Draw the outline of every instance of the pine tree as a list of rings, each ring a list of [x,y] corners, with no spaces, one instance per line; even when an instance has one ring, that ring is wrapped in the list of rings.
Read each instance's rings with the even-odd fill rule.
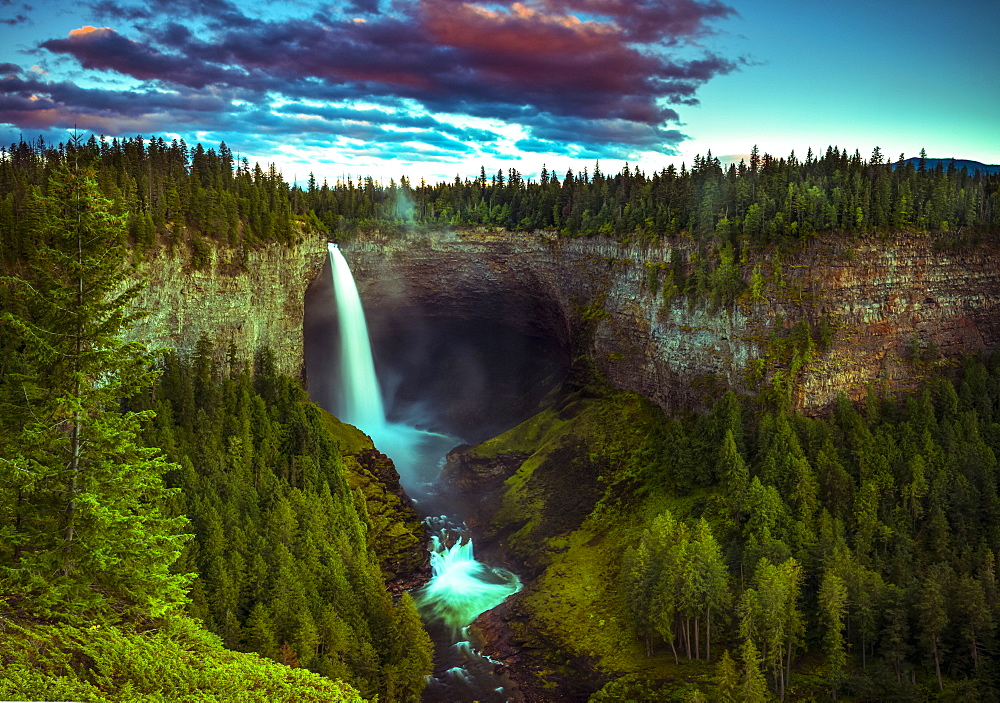
[[[824,628],[823,644],[827,658],[829,678],[832,685],[834,700],[840,682],[843,677],[847,661],[844,645],[843,630],[847,599],[847,589],[842,579],[829,570],[825,574],[818,593],[820,618]]]
[[[145,613],[159,614],[182,600],[187,576],[169,573],[186,537],[178,533],[186,520],[167,516],[162,507],[172,492],[164,488],[161,475],[170,468],[158,451],[137,442],[141,423],[153,413],[122,411],[120,402],[152,384],[152,355],[143,345],[122,341],[122,335],[138,315],[129,308],[140,288],[126,285],[124,223],[113,214],[113,203],[101,197],[93,175],[71,159],[50,177],[43,224],[35,234],[37,250],[28,275],[1,279],[16,302],[0,319],[12,332],[10,371],[0,380],[3,426],[0,437],[0,509],[4,516],[0,533],[0,573],[11,588],[32,595],[39,611],[74,618],[84,611],[110,611],[121,600]]]
[[[717,685],[716,700],[720,703],[736,703],[742,700],[740,690],[740,676],[735,663],[730,656],[729,651],[726,649],[716,665],[715,670],[716,674],[715,679]]]
[[[946,607],[945,582],[949,574],[946,564],[936,564],[923,582],[921,589],[921,596],[918,606],[924,643],[930,650],[934,661],[939,690],[943,690],[943,683],[941,670],[942,650],[942,634],[948,625],[948,615]]]

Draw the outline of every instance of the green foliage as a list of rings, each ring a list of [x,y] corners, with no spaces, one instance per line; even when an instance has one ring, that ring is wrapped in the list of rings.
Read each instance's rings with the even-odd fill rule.
[[[710,154],[696,156],[690,169],[670,166],[650,175],[628,165],[616,174],[570,170],[562,180],[547,174],[533,182],[512,168],[494,175],[413,186],[405,176],[386,185],[371,178],[318,184],[312,179],[306,188],[288,185],[275,169],[236,161],[224,143],[213,149],[155,137],[105,140],[93,137],[78,149],[81,160],[97,169],[103,193],[133,215],[131,235],[139,250],[147,248],[158,238],[172,246],[199,235],[235,248],[252,247],[268,241],[290,242],[304,226],[345,239],[361,231],[392,235],[414,227],[464,226],[505,228],[510,231],[547,230],[566,237],[602,235],[627,243],[655,244],[663,237],[686,233],[696,235],[704,246],[699,255],[703,271],[689,261],[699,298],[727,306],[742,289],[745,248],[797,242],[815,232],[831,231],[859,235],[906,229],[933,232],[940,247],[968,246],[1000,227],[1000,177],[950,169],[915,170],[909,165],[865,160],[833,146],[816,159],[774,158],[767,154],[725,168]],[[22,142],[5,148],[0,167],[0,260],[21,261],[32,253],[30,192],[45,188],[49,172],[65,157],[68,147]],[[665,299],[689,287],[676,271],[664,281]],[[205,265],[204,250],[192,239],[194,267]]]
[[[843,580],[835,574],[828,571],[824,576],[818,594],[818,601],[820,618],[823,625],[823,649],[826,657],[828,676],[835,691],[843,679],[847,660],[844,644],[843,630],[844,630],[848,593]]]
[[[711,614],[714,607],[716,614],[731,601],[727,573],[718,544],[706,522],[702,520],[692,528],[676,520],[668,510],[655,518],[643,535],[637,548],[627,554],[622,574],[622,591],[627,608],[638,631],[648,638],[650,634],[646,630],[650,625],[661,638],[670,644],[676,660],[678,647],[684,647],[688,660],[702,658],[699,645],[702,622],[705,628],[705,659],[711,659]]]
[[[165,142],[163,138],[90,139],[53,148],[43,142],[14,144],[5,149],[0,164],[0,211],[0,241],[0,262],[15,262],[32,258],[35,244],[29,233],[37,213],[32,204],[32,192],[48,193],[48,177],[65,162],[74,161],[92,170],[103,197],[116,201],[118,211],[129,215],[128,234],[138,254],[151,248],[158,239],[172,248],[189,242],[193,269],[209,266],[212,252],[208,241],[235,248],[256,246],[269,241],[289,243],[303,226],[325,227],[314,214],[309,218],[301,190],[291,188],[273,167],[265,171],[259,165],[252,167],[244,160],[237,164],[225,143],[207,151],[200,143],[191,149],[182,141]]]
[[[695,686],[690,684],[678,686],[652,683],[636,675],[627,675],[620,678],[610,681],[588,698],[588,703],[665,703],[669,702],[686,703],[701,703],[708,700]]]
[[[859,407],[841,398],[830,417],[817,419],[747,407],[748,400],[724,395],[710,414],[668,417],[646,412],[627,394],[604,395],[559,405],[473,451],[496,461],[518,461],[522,468],[508,481],[491,529],[540,575],[518,602],[545,637],[534,638],[527,626],[517,633],[534,647],[557,647],[562,667],[567,656],[591,658],[611,680],[629,672],[651,682],[671,678],[697,679],[707,639],[707,595],[691,598],[707,580],[693,571],[698,532],[707,526],[718,543],[723,579],[739,597],[712,610],[712,640],[741,652],[739,700],[785,694],[789,699],[838,693],[875,699],[916,696],[923,685],[953,691],[995,692],[993,650],[1000,599],[996,576],[1000,539],[1000,499],[996,485],[1000,444],[1000,357],[967,359],[956,377],[929,379],[925,392],[893,402],[873,392]],[[803,328],[795,342],[806,349],[813,335]]]
[[[215,362],[211,345],[203,339],[191,361],[169,356],[152,400],[159,417],[146,434],[149,444],[163,446],[179,466],[167,479],[182,490],[183,500],[177,509],[189,515],[196,538],[181,563],[198,573],[190,610],[230,648],[256,652],[273,659],[347,681],[367,695],[380,695],[402,701],[418,696],[430,667],[431,645],[409,596],[394,604],[386,590],[379,560],[397,554],[395,540],[404,540],[420,556],[424,547],[400,507],[386,498],[387,488],[372,471],[384,471],[370,449],[360,449],[357,436],[310,402],[297,379],[275,375],[268,351],[259,357],[256,374],[231,372]],[[340,440],[360,453],[348,458],[354,472],[349,475]]]
[[[3,306],[0,346],[5,350],[0,376],[0,573],[6,592],[29,597],[24,606],[48,617],[77,621],[97,616],[113,619],[128,611],[159,615],[183,601],[187,573],[169,571],[187,537],[181,533],[185,519],[169,515],[168,505],[176,492],[164,488],[162,476],[170,468],[158,450],[138,443],[140,423],[151,418],[152,412],[121,410],[120,401],[153,382],[152,354],[140,344],[123,342],[120,335],[136,317],[129,307],[139,288],[125,288],[124,224],[111,203],[100,196],[92,172],[74,161],[53,171],[47,187],[48,196],[37,201],[39,215],[33,240],[34,254],[27,272],[1,278]]]
[[[194,509],[196,528],[208,538],[184,548],[181,490],[164,486],[164,474],[186,488],[198,482],[189,454],[178,455],[178,448],[201,443],[226,491],[254,490],[244,480],[254,470],[253,452],[264,444],[262,461],[280,458],[281,431],[294,435],[287,475],[319,488],[316,457],[339,457],[333,439],[315,439],[309,452],[299,447],[310,440],[307,409],[278,427],[260,396],[250,393],[248,380],[241,389],[242,413],[233,408],[237,429],[219,444],[206,419],[227,398],[218,388],[209,345],[200,342],[196,360],[185,369],[185,383],[173,379],[177,415],[188,424],[176,428],[173,402],[151,402],[154,356],[141,345],[120,340],[136,315],[129,308],[139,289],[125,287],[124,226],[112,203],[100,196],[92,173],[79,166],[78,145],[70,147],[70,163],[52,172],[45,199],[37,200],[32,259],[1,279],[0,391],[0,696],[7,698],[148,701],[203,700],[361,700],[348,685],[222,648],[220,640],[179,614],[194,565],[204,574],[191,591],[191,610],[210,619],[230,647],[240,645],[240,588],[265,605],[251,613],[248,637],[266,649],[291,629],[282,645],[291,665],[316,654],[325,627],[336,628],[336,612],[316,625],[303,599],[306,592],[291,556],[298,526],[319,523],[325,536],[358,541],[333,559],[319,555],[323,541],[308,543],[315,580],[357,570],[351,597],[363,599],[364,625],[395,641],[382,662],[394,665],[391,678],[379,672],[378,684],[394,687],[397,701],[415,697],[429,664],[429,642],[410,601],[404,599],[394,609],[365,550],[364,526],[351,511],[337,524],[329,482],[320,493],[328,502],[298,500],[299,514],[290,507],[296,493],[279,491],[261,513],[272,550],[246,551],[247,532],[222,530],[235,496]],[[273,407],[296,406],[295,393],[264,372],[258,378]],[[248,426],[252,418],[267,436],[256,444]],[[352,499],[341,475],[334,486]],[[166,463],[159,445],[180,462]],[[205,502],[212,492],[204,489],[197,497]],[[272,556],[271,572],[261,554]],[[145,446],[149,434],[160,441]],[[334,665],[322,673],[340,674]]]
[[[184,701],[267,702],[282,700],[352,702],[364,700],[349,686],[300,669],[292,669],[252,654],[243,654],[224,649],[221,642],[189,618],[173,617],[155,623],[155,627],[99,626],[84,627],[60,626],[5,620],[1,639],[4,665],[0,673],[0,698],[7,700],[70,700],[83,702],[114,701],[147,701],[151,703],[171,703]]]

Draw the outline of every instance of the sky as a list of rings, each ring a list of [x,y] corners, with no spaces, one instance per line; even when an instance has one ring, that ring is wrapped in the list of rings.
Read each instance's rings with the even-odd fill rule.
[[[234,153],[265,165],[274,163],[289,180],[356,178],[450,180],[515,168],[529,178],[541,171],[600,167],[607,174],[628,162],[648,172],[710,152],[724,161],[737,161],[754,146],[775,156],[821,152],[832,144],[868,156],[877,145],[887,157],[919,153],[1000,164],[1000,53],[995,49],[1000,6],[997,0],[945,3],[922,0],[495,0],[380,0],[245,2],[222,0],[96,0],[71,4],[50,0],[0,0],[0,144],[25,140],[65,141],[73,131],[110,137],[159,136],[214,147],[224,141]]]

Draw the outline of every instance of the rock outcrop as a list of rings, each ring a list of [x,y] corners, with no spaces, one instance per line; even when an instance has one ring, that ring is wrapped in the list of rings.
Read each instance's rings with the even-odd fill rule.
[[[816,413],[830,406],[842,390],[855,399],[865,394],[869,384],[885,382],[892,389],[911,388],[934,359],[996,346],[1000,339],[1000,245],[989,243],[953,252],[937,250],[931,238],[905,233],[888,239],[819,237],[779,263],[766,254],[757,262],[763,283],[755,300],[747,290],[735,304],[714,310],[709,303],[680,296],[664,303],[658,287],[673,247],[690,252],[694,244],[684,239],[653,248],[625,246],[602,238],[562,239],[546,234],[479,231],[389,239],[370,235],[344,246],[370,319],[385,314],[404,315],[407,308],[442,317],[488,316],[523,333],[547,337],[565,345],[582,344],[614,385],[644,394],[666,410],[704,404],[720,386],[749,392],[773,382],[777,373],[793,376],[790,390],[795,408]],[[809,357],[794,365],[782,340],[803,317],[809,321],[813,336],[822,324],[829,329],[828,339],[811,345]]]
[[[137,277],[147,279],[147,284],[136,303],[137,307],[151,311],[150,315],[133,325],[131,337],[155,347],[170,347],[182,354],[190,354],[203,334],[214,343],[216,354],[223,358],[232,344],[237,361],[251,363],[257,351],[266,346],[274,352],[278,372],[299,376],[303,370],[303,325],[305,290],[321,269],[326,257],[326,241],[324,237],[309,235],[290,245],[274,243],[247,251],[242,266],[233,263],[238,253],[223,247],[214,249],[211,264],[199,270],[192,269],[186,248],[181,247],[172,252],[164,248],[156,250],[144,261],[139,262]]]

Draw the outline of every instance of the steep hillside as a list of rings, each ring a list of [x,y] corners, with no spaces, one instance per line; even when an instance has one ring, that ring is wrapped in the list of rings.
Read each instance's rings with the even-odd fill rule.
[[[259,350],[267,346],[273,351],[276,371],[300,377],[303,370],[303,321],[305,290],[321,269],[326,257],[326,239],[318,233],[305,228],[292,243],[272,243],[236,250],[220,244],[205,247],[205,260],[194,266],[192,249],[183,243],[172,249],[164,247],[154,248],[137,263],[136,279],[146,279],[147,284],[137,301],[137,307],[149,310],[151,315],[133,325],[130,336],[155,348],[168,347],[183,355],[192,355],[200,337],[205,336],[213,342],[220,359],[227,357],[231,348],[237,361],[250,365]]]

